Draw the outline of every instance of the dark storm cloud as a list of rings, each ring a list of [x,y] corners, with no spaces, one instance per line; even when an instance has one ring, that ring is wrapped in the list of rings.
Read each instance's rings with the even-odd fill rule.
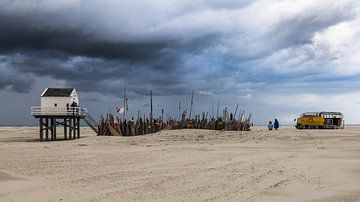
[[[28,73],[25,73],[12,68],[11,63],[6,57],[0,56],[0,89],[7,89],[23,93],[29,91],[34,80]]]
[[[174,92],[185,92],[179,86],[181,75],[185,72],[175,63],[168,62],[167,65],[173,65],[166,71],[162,70],[166,67],[161,67],[165,61],[154,61],[152,64],[149,60],[148,66],[142,66],[142,63],[130,63],[119,60],[98,58],[89,58],[84,56],[66,57],[51,57],[45,58],[40,54],[34,54],[29,56],[28,54],[22,55],[16,55],[8,55],[8,65],[12,67],[10,70],[20,72],[27,76],[27,81],[34,76],[49,76],[58,80],[64,81],[67,86],[75,86],[80,90],[86,92],[100,92],[104,94],[118,94],[123,88],[125,81],[129,91],[134,91],[134,98],[136,94],[143,95],[147,95],[150,91],[156,88],[157,94],[171,94]],[[30,85],[28,84],[26,90],[29,90]],[[31,79],[30,84],[33,82]]]
[[[264,67],[262,60],[283,49],[291,48],[295,49],[312,42],[314,34],[340,22],[354,18],[354,13],[349,11],[352,4],[320,6],[316,5],[312,8],[298,13],[286,14],[281,19],[271,19],[266,16],[255,17],[252,24],[241,18],[252,18],[246,14],[265,8],[273,8],[274,15],[282,10],[280,1],[238,1],[228,0],[224,2],[215,1],[201,2],[186,1],[182,3],[144,2],[144,7],[138,3],[128,3],[113,1],[107,1],[102,4],[95,1],[81,1],[50,3],[40,1],[37,7],[35,1],[15,2],[8,1],[0,3],[0,52],[8,61],[2,69],[3,75],[17,74],[19,79],[1,79],[0,88],[6,88],[18,91],[28,91],[35,78],[45,76],[64,81],[66,85],[78,87],[80,91],[117,94],[125,82],[134,95],[145,95],[154,88],[160,94],[184,94],[192,88],[206,91],[210,89],[214,92],[226,91],[233,88],[232,83],[251,83],[291,81],[293,75],[279,75],[273,72],[263,72],[272,69],[275,65]],[[269,24],[267,29],[262,29],[263,24]],[[306,75],[310,72],[303,72],[299,75]],[[276,6],[281,7],[276,11]]]
[[[78,22],[74,19],[76,26],[64,20],[64,24],[57,22],[66,14],[52,13],[41,10],[37,13],[25,14],[20,12],[1,12],[0,30],[7,30],[0,33],[0,52],[10,60],[10,65],[17,71],[26,73],[27,79],[31,81],[31,75],[38,76],[49,76],[55,79],[64,80],[67,85],[78,87],[80,90],[107,93],[118,92],[118,88],[122,85],[125,79],[130,89],[139,94],[147,94],[150,89],[156,88],[159,93],[169,94],[173,92],[181,93],[185,90],[179,85],[181,76],[185,72],[182,67],[185,53],[190,54],[196,54],[215,42],[219,35],[212,33],[207,33],[200,37],[192,37],[188,40],[183,41],[174,39],[170,36],[160,38],[154,37],[133,40],[126,37],[99,37],[99,31],[94,28],[88,28],[87,24],[92,22]],[[55,20],[53,15],[57,15],[60,19]],[[4,6],[0,10],[7,11]],[[30,89],[25,87],[25,91]]]
[[[37,18],[33,19],[26,16],[16,16],[16,12],[8,15],[0,14],[0,30],[6,30],[1,32],[0,33],[0,49],[3,53],[14,52],[23,52],[37,50],[54,50],[65,53],[69,55],[85,55],[91,57],[100,57],[114,59],[112,58],[134,61],[148,60],[160,56],[162,51],[171,42],[165,41],[131,42],[117,42],[110,39],[97,39],[91,31],[87,31],[81,26],[75,28],[67,27],[66,26],[53,28],[46,25],[37,25]],[[48,16],[45,15],[40,18],[45,18]]]
[[[181,56],[183,51],[193,52],[200,51],[205,47],[212,44],[218,36],[214,33],[208,33],[200,37],[193,37],[185,42],[174,39],[170,36],[160,38],[143,36],[143,39],[132,39],[128,36],[123,37],[99,36],[99,28],[95,25],[91,28],[86,25],[93,22],[88,21],[84,22],[80,21],[73,25],[67,25],[62,23],[52,24],[53,17],[48,17],[53,14],[46,12],[35,13],[30,15],[19,14],[15,12],[0,12],[0,30],[5,30],[0,33],[0,52],[4,53],[21,52],[28,52],[41,50],[44,51],[54,51],[62,52],[68,55],[78,55],[92,57],[98,57],[110,59],[116,59],[131,62],[144,62],[157,60],[167,62],[175,61]],[[127,29],[119,23],[120,32]],[[172,68],[170,63],[167,68]],[[68,15],[65,11],[62,15]],[[163,67],[160,63],[157,67]],[[7,9],[3,7],[0,11]],[[49,21],[45,20],[49,18]]]

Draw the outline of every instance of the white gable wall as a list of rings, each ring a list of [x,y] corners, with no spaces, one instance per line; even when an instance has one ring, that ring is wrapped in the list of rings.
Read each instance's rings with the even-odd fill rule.
[[[71,104],[70,99],[69,97],[41,97],[41,107],[44,108],[51,108],[55,107],[60,108],[66,108],[68,103],[70,107]],[[56,103],[56,107],[55,105]]]

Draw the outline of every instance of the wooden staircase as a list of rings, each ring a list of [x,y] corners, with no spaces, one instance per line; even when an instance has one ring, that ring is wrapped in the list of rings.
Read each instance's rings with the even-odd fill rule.
[[[99,126],[97,122],[88,114],[86,114],[88,115],[84,117],[84,120],[91,129],[98,135],[100,135],[99,132]]]

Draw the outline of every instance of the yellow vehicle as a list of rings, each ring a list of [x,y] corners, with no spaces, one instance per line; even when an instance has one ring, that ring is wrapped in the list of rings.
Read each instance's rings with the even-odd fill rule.
[[[342,113],[340,112],[307,112],[302,114],[301,114],[300,118],[297,119],[296,128],[299,129],[343,129],[344,127],[344,117]]]

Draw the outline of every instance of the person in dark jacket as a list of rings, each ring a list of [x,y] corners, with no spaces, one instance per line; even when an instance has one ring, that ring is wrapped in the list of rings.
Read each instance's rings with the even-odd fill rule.
[[[274,128],[276,131],[279,127],[279,123],[277,119],[275,119],[274,124]]]
[[[269,121],[268,128],[268,130],[273,130],[273,126],[272,121]]]

